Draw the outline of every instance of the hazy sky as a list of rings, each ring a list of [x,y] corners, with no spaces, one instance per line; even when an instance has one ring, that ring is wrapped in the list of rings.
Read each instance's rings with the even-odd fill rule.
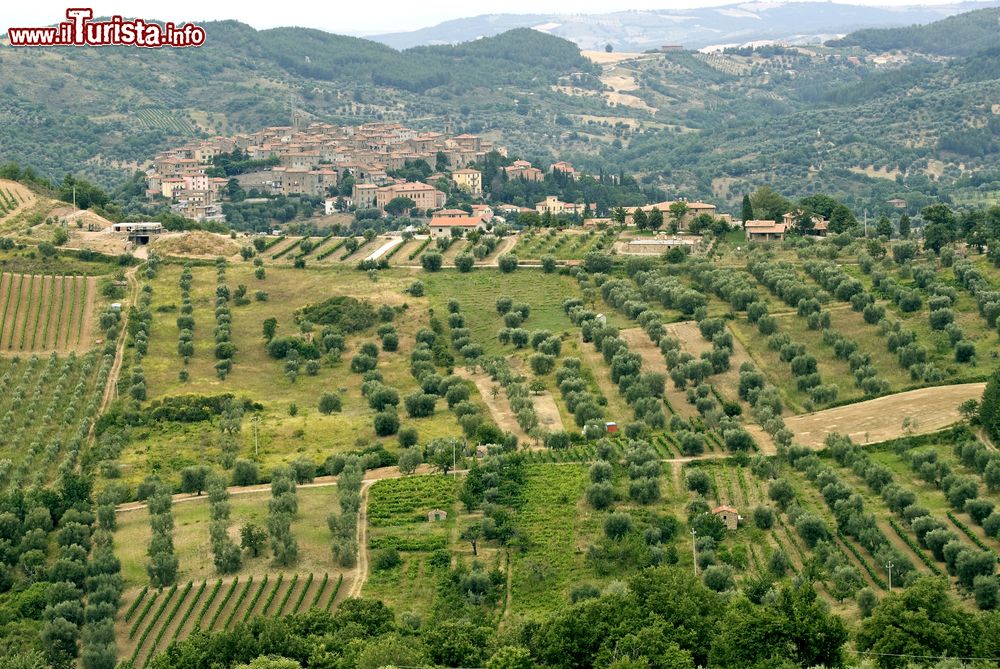
[[[172,0],[166,3],[139,0],[73,1],[36,0],[29,2],[3,1],[4,6],[0,16],[0,33],[8,28],[50,25],[64,19],[66,7],[92,7],[97,16],[120,14],[128,18],[153,18],[178,22],[206,20],[237,19],[260,29],[281,26],[307,26],[340,33],[357,34],[413,30],[451,19],[490,13],[595,13],[627,9],[677,9],[735,4],[734,0],[633,0],[475,0],[467,5],[452,0],[384,0],[372,2],[346,0],[322,2],[250,2],[230,0]],[[837,0],[843,3],[888,6],[892,5],[943,4],[944,0]]]

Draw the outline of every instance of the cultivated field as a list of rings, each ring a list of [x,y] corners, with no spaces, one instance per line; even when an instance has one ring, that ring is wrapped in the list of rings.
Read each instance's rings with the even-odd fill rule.
[[[794,432],[796,443],[816,448],[821,447],[829,433],[843,434],[860,444],[884,442],[904,436],[936,432],[961,420],[959,405],[968,400],[978,400],[982,395],[986,383],[971,383],[957,385],[923,388],[793,417],[786,419],[786,426]]]
[[[2,312],[0,338],[0,352],[7,355],[40,352],[55,351],[61,354],[85,351],[94,345],[96,332],[95,309],[97,298],[97,281],[95,277],[55,274],[25,274],[3,273],[0,277],[0,308]]]

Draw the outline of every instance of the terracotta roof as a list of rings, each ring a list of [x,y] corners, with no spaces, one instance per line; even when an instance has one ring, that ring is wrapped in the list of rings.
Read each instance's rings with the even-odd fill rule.
[[[720,505],[713,509],[712,512],[714,514],[725,512],[734,513],[738,513],[737,508],[727,505]]]
[[[434,216],[431,220],[430,227],[477,227],[483,223],[482,218],[478,216],[444,217]]]

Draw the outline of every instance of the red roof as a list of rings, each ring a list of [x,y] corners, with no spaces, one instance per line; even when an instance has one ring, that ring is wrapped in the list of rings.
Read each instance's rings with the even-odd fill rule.
[[[738,513],[736,508],[728,505],[720,505],[713,509],[712,512],[714,514],[725,512],[734,513]]]
[[[482,218],[478,216],[446,217],[440,217],[436,216],[431,219],[430,226],[433,227],[477,227],[483,223]]]

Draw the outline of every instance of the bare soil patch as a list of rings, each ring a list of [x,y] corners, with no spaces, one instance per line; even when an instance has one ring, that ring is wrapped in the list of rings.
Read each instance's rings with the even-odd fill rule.
[[[958,406],[967,399],[980,399],[986,384],[981,382],[917,389],[853,404],[787,418],[785,424],[795,435],[796,443],[816,448],[821,447],[829,433],[845,434],[858,443],[878,443],[911,434],[918,435],[940,430],[960,420]]]
[[[230,257],[236,255],[239,251],[239,244],[225,235],[201,231],[192,231],[176,234],[166,234],[152,243],[153,247],[166,254],[187,256],[206,257]]]
[[[562,431],[564,427],[558,408],[554,399],[550,393],[546,392],[540,394],[530,396],[539,420],[539,425],[548,431]]]
[[[484,403],[488,408],[494,421],[500,429],[510,432],[516,436],[520,443],[528,444],[533,441],[524,431],[517,422],[513,412],[502,389],[494,400],[492,389],[495,384],[489,376],[480,372],[472,374],[464,367],[455,367],[454,372],[457,376],[471,380],[475,385]],[[561,426],[561,420],[553,401],[552,408],[555,412],[555,419]],[[543,417],[539,414],[540,422]]]
[[[582,50],[580,54],[598,64],[606,64],[617,63],[626,60],[637,58],[644,55],[642,53],[634,52],[613,52],[609,53],[605,51],[586,50]]]

